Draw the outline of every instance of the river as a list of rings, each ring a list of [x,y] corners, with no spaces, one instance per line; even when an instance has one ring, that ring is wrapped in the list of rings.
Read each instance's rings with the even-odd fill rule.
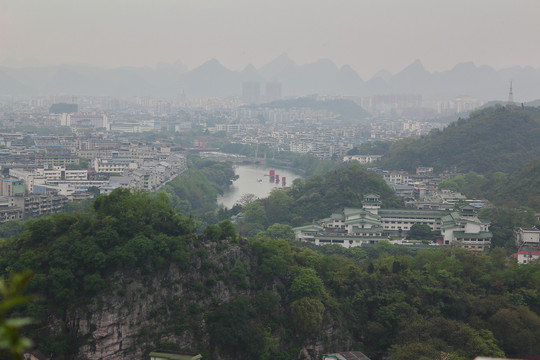
[[[275,174],[281,178],[286,176],[286,186],[291,186],[292,180],[303,177],[293,171],[259,165],[239,165],[234,171],[239,177],[222,196],[218,197],[217,201],[219,205],[230,208],[236,204],[244,194],[253,194],[259,198],[266,198],[273,189],[284,187],[281,181],[278,183],[270,181],[269,170],[275,170]]]

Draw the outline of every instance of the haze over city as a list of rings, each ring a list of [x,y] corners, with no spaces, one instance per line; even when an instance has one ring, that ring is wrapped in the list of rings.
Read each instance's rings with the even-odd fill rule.
[[[63,360],[225,360],[248,359],[297,360],[540,359],[540,51],[540,0],[102,0],[0,0],[0,359]]]
[[[141,66],[155,67],[160,62],[172,63],[180,59],[190,70],[213,58],[232,70],[240,70],[250,64],[258,68],[285,52],[298,65],[326,58],[341,66],[348,64],[364,79],[368,79],[382,69],[397,73],[416,59],[420,59],[427,70],[432,72],[448,70],[458,63],[471,61],[478,65],[488,65],[496,69],[517,66],[540,67],[540,50],[534,45],[540,29],[540,6],[536,0],[502,1],[430,1],[426,0],[344,1],[308,0],[271,2],[238,0],[171,1],[148,2],[119,0],[112,2],[107,1],[77,2],[64,0],[40,1],[0,1],[0,64],[4,66],[45,66],[65,64],[83,64],[102,67]]]

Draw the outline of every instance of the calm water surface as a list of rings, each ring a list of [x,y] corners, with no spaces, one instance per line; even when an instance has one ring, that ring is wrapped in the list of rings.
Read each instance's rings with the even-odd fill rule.
[[[269,173],[272,168],[280,178],[286,177],[287,186],[291,185],[293,180],[302,176],[292,171],[264,166],[250,165],[240,165],[234,170],[239,177],[222,196],[217,199],[217,203],[231,209],[244,194],[253,194],[259,198],[266,198],[270,193],[274,189],[283,187],[281,180],[279,183],[271,182],[270,181]],[[259,183],[258,179],[262,180]]]

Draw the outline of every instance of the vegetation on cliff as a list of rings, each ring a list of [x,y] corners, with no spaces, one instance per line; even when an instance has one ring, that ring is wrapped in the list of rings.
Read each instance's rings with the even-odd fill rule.
[[[170,197],[174,207],[181,210],[185,213],[196,212],[201,219],[206,219],[206,215],[212,217],[217,205],[216,202],[218,196],[223,194],[223,191],[237,178],[231,163],[223,163],[197,157],[190,157],[187,170],[169,182],[162,188]]]
[[[41,322],[33,331],[34,338],[42,339],[43,350],[52,354],[62,354],[68,358],[77,351],[77,335],[66,323],[60,333],[54,334],[45,329],[47,316],[54,316],[64,320],[67,311],[85,305],[97,294],[111,290],[110,275],[116,271],[137,268],[159,269],[173,262],[186,266],[190,257],[185,245],[194,235],[195,223],[193,218],[184,216],[174,211],[165,192],[154,196],[141,192],[132,192],[126,189],[118,189],[109,196],[99,196],[93,204],[93,211],[74,215],[60,214],[28,221],[23,234],[4,243],[0,260],[1,273],[15,273],[30,269],[35,272],[28,290],[39,295],[40,300],[27,306],[26,313]]]
[[[38,300],[20,309],[17,315],[34,317],[37,323],[28,329],[28,334],[42,351],[56,359],[97,358],[107,339],[116,338],[120,347],[112,358],[139,358],[156,348],[201,352],[206,358],[219,359],[247,358],[288,360],[302,353],[317,358],[321,353],[353,349],[363,351],[374,359],[428,359],[443,352],[453,359],[470,359],[477,355],[518,356],[538,353],[540,349],[536,337],[540,330],[540,271],[538,264],[518,265],[508,259],[504,251],[496,248],[487,256],[452,248],[416,252],[382,243],[374,247],[347,249],[337,246],[310,249],[285,239],[291,234],[288,225],[275,225],[248,241],[239,237],[229,220],[208,226],[199,237],[195,232],[196,220],[175,211],[165,193],[155,194],[118,189],[110,195],[97,197],[91,211],[73,215],[61,214],[30,221],[21,236],[4,241],[0,249],[0,276],[32,268],[35,273],[28,290],[38,295]],[[353,168],[313,181],[318,184],[333,183],[347,175],[358,182],[366,175]],[[310,184],[291,189],[293,194],[309,194]],[[121,328],[122,332],[106,333],[109,328]],[[103,323],[104,319],[114,319],[119,324]],[[106,342],[108,352],[117,345]]]

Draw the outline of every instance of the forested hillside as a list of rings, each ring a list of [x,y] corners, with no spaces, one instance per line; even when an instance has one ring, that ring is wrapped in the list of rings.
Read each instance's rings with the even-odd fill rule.
[[[386,169],[402,169],[414,172],[416,166],[433,166],[436,172],[447,170],[455,170],[461,173],[472,171],[482,174],[491,174],[497,172],[509,173],[518,170],[540,155],[540,107],[496,106],[473,112],[468,119],[461,119],[452,123],[442,131],[432,131],[429,135],[418,138],[408,138],[393,143],[379,165]]]
[[[36,322],[25,331],[45,354],[55,359],[137,359],[157,348],[200,353],[207,359],[319,359],[322,353],[355,349],[363,351],[373,359],[434,359],[444,354],[453,359],[471,359],[478,355],[515,357],[540,353],[537,335],[540,331],[540,268],[537,264],[517,265],[508,259],[504,251],[494,250],[487,256],[451,248],[415,252],[383,243],[371,248],[345,249],[339,246],[324,247],[325,253],[301,247],[281,238],[278,232],[268,231],[248,239],[240,238],[228,220],[205,229],[203,236],[196,236],[194,219],[175,211],[164,192],[157,195],[120,189],[96,200],[91,211],[74,215],[62,214],[29,221],[22,236],[4,241],[0,249],[0,272],[2,276],[29,268],[35,272],[28,290],[39,297],[12,315],[31,316]]]
[[[472,198],[485,198],[497,206],[504,206],[512,208],[526,207],[540,211],[540,160],[535,160],[522,168],[510,174],[499,172],[485,176],[480,175],[473,172],[446,179],[440,183],[440,187],[444,189],[448,189],[460,192]]]
[[[231,163],[223,163],[197,157],[190,157],[187,170],[166,184],[162,190],[168,194],[174,207],[181,210],[185,213],[196,212],[200,220],[205,222],[210,220],[215,219],[216,201],[217,197],[222,194],[237,177]]]
[[[313,221],[329,216],[334,212],[341,211],[345,207],[362,207],[363,196],[370,193],[379,194],[383,202],[382,207],[403,207],[403,202],[395,196],[394,192],[379,175],[369,171],[357,164],[350,164],[342,163],[331,170],[321,175],[312,176],[307,179],[296,179],[289,190],[275,190],[266,198],[251,202],[244,208],[245,220],[238,225],[242,235],[254,235],[258,232],[275,223],[297,226],[304,225]]]
[[[508,176],[500,174],[498,178],[492,179],[487,188],[486,197],[492,198],[498,203],[513,207],[526,206],[534,209],[540,212],[540,160],[536,159],[531,163]]]

